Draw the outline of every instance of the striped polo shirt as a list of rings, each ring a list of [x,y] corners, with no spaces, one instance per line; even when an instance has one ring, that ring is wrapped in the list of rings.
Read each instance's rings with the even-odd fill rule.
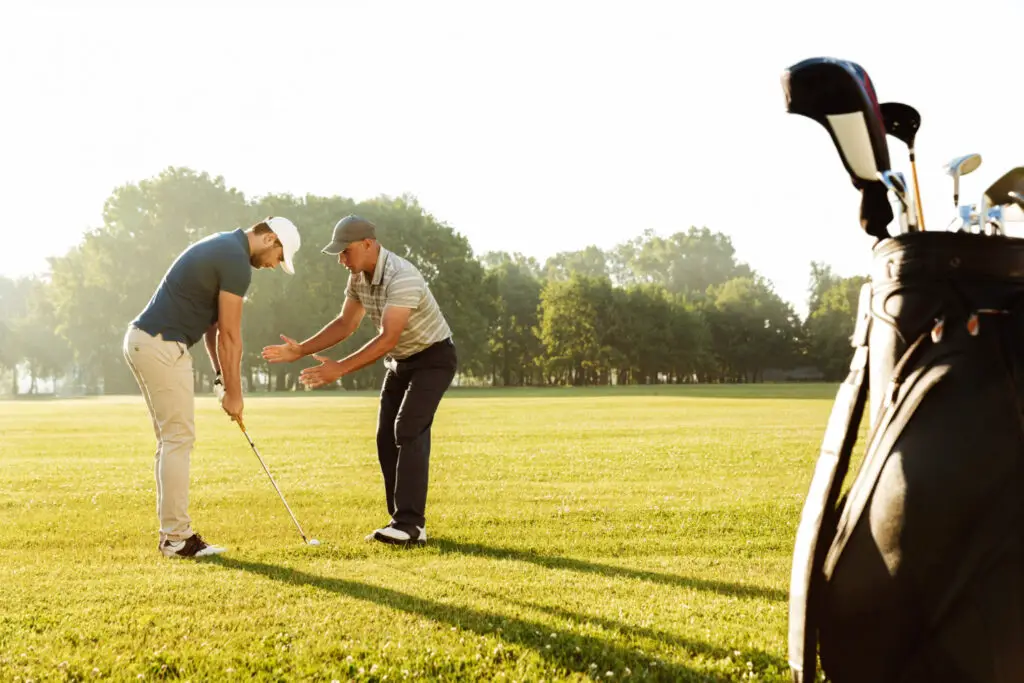
[[[397,360],[401,360],[451,336],[451,331],[422,274],[412,263],[381,246],[372,279],[368,283],[364,273],[350,273],[345,294],[361,303],[378,331],[382,330],[382,318],[385,307],[390,305],[413,308],[408,321],[396,345],[388,355]]]

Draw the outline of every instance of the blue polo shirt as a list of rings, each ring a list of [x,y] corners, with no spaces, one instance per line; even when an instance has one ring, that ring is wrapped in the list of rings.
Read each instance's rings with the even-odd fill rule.
[[[181,253],[169,268],[148,304],[131,324],[153,336],[162,334],[164,340],[181,342],[190,347],[199,341],[207,329],[218,320],[218,296],[221,289],[243,297],[251,282],[252,270],[247,236],[241,228],[233,231],[215,233],[191,245]]]

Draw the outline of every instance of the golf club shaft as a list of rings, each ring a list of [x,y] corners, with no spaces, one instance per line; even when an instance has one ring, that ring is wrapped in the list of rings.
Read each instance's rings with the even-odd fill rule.
[[[308,542],[304,532],[283,495],[258,451],[253,441],[246,431],[244,424],[241,419],[237,419],[239,426],[257,457],[271,482],[280,497],[299,532],[304,542]]]
[[[917,210],[918,229],[921,231],[925,231],[925,225],[924,214],[921,202],[921,198],[919,189],[919,185],[916,167],[916,161],[913,155],[911,155],[911,164]]]

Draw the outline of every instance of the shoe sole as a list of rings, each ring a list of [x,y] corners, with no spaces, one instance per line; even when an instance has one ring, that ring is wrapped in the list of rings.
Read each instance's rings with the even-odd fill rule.
[[[386,544],[406,547],[413,546],[426,545],[426,539],[406,540],[401,540],[374,533],[367,538],[378,541]]]
[[[194,555],[183,555],[176,553],[165,553],[161,552],[167,559],[192,559],[212,556],[221,554],[227,551],[227,548],[221,547],[210,546],[198,552]]]

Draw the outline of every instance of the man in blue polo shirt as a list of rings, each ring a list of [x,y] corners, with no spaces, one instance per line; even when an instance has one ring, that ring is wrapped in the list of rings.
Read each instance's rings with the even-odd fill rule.
[[[296,225],[284,217],[269,217],[249,228],[217,233],[196,242],[183,251],[171,265],[145,309],[130,324],[123,342],[123,353],[148,405],[158,443],[155,460],[157,492],[157,513],[160,525],[159,549],[166,557],[199,557],[224,552],[225,548],[207,544],[192,528],[188,512],[190,456],[195,439],[193,365],[189,349],[202,338],[217,378],[215,383],[223,410],[234,420],[242,420],[243,403],[240,377],[242,301],[251,281],[252,269],[282,267],[286,273],[294,273],[293,258],[301,243]]]

